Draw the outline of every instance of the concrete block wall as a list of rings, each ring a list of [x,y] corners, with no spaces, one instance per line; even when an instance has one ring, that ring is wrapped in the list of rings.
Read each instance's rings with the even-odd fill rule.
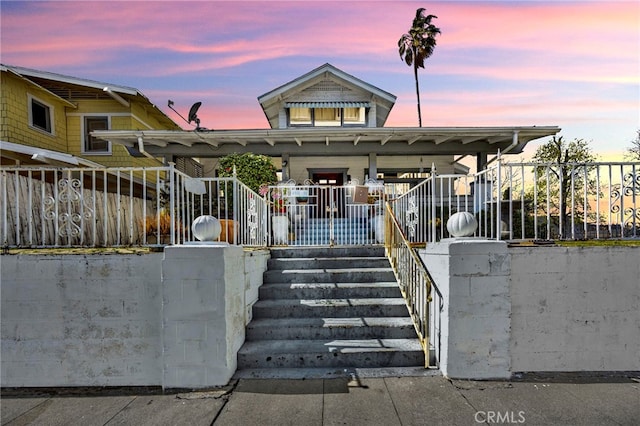
[[[201,388],[226,384],[236,370],[237,364],[237,352],[244,341],[245,317],[244,274],[239,274],[244,268],[242,264],[242,248],[237,246],[183,246],[165,247],[165,257],[163,261],[163,302],[162,306],[163,328],[163,388]]]
[[[5,387],[117,386],[163,386],[164,367],[169,363],[170,352],[163,353],[163,324],[170,322],[162,318],[163,290],[162,276],[163,252],[140,255],[0,255],[1,312],[1,361],[0,386]],[[269,254],[269,250],[246,250],[232,246],[234,259],[214,259],[205,256],[199,269],[210,268],[213,276],[224,273],[219,279],[234,284],[222,298],[230,296],[224,315],[235,320],[208,325],[208,331],[222,329],[231,342],[230,348],[240,348],[248,313],[255,301]],[[184,359],[187,363],[204,360],[201,335],[207,332],[197,321],[169,325],[183,341]],[[233,364],[226,353],[221,359],[222,374],[226,375]],[[192,296],[196,296],[199,289],[192,279],[184,285],[193,289]],[[176,383],[176,387],[185,387],[192,382]],[[181,270],[188,276],[195,270]],[[175,298],[183,299],[185,295],[175,293]],[[168,297],[167,306],[176,304]],[[208,297],[214,294],[205,288]]]
[[[511,342],[512,370],[516,372],[521,371],[640,371],[640,247],[615,247],[519,247],[510,249],[512,269],[511,276],[512,329]]]
[[[446,240],[429,246],[420,253],[443,295],[445,308],[441,318],[441,368],[444,374],[456,378],[482,379],[494,377],[508,377],[517,372],[640,371],[640,247],[512,247],[507,250],[504,242],[469,240]]]
[[[244,260],[245,304],[245,326],[252,320],[252,306],[258,301],[259,293],[259,288],[263,282],[263,274],[267,269],[267,262],[270,257],[270,251],[266,249],[247,249],[244,254],[245,262]]]
[[[2,355],[1,364],[2,386],[18,387],[158,385],[162,369],[160,340],[161,320],[160,264],[162,252],[143,255],[18,255],[1,257],[1,319]]]
[[[510,329],[509,278],[510,267],[508,250],[504,242],[474,239],[446,239],[437,244],[428,245],[420,254],[423,259],[442,294],[444,303],[444,310],[441,317],[441,354],[440,366],[444,375],[452,378],[469,379],[493,379],[508,378],[511,374],[509,347]]]

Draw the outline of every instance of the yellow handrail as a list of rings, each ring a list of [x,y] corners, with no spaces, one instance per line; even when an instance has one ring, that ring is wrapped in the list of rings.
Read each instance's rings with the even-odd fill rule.
[[[430,333],[432,329],[432,314],[437,312],[430,312],[430,306],[433,301],[432,293],[434,286],[431,276],[414,249],[423,245],[410,243],[402,231],[389,203],[387,201],[385,212],[385,250],[408,308],[425,355],[425,367],[434,366],[430,354]]]

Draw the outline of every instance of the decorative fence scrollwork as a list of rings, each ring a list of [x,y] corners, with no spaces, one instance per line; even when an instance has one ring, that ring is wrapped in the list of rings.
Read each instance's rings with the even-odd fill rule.
[[[80,236],[82,233],[83,221],[92,219],[94,213],[88,201],[84,199],[82,189],[82,183],[79,179],[62,178],[58,183],[58,187],[56,194],[46,197],[43,201],[45,208],[45,218],[52,221],[57,220],[56,230],[59,236],[66,238],[72,238]]]
[[[630,226],[634,228],[640,224],[640,207],[637,207],[637,198],[640,198],[640,170],[636,170],[623,174],[622,182],[613,186],[611,193],[611,212],[619,215],[619,221],[625,229]],[[630,202],[631,206],[625,207],[625,202]]]

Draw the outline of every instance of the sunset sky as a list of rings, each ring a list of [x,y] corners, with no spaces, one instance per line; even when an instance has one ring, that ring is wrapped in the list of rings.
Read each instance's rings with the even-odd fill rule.
[[[199,115],[202,126],[215,129],[263,128],[269,127],[257,97],[327,62],[398,97],[386,126],[417,126],[416,99],[412,70],[398,57],[397,39],[408,30],[417,8],[422,7],[438,18],[433,21],[442,30],[434,53],[420,72],[423,126],[473,126],[558,125],[566,139],[582,138],[591,141],[593,149],[607,159],[620,158],[640,127],[640,2],[634,1],[409,1],[125,1],[1,1],[1,62],[137,88],[185,129],[192,129],[166,106],[169,98],[184,116],[193,102],[203,102]],[[528,152],[532,152],[539,143],[531,143]]]

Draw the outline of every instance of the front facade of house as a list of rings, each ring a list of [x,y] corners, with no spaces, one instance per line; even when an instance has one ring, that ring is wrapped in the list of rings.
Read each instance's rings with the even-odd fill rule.
[[[1,111],[0,140],[2,144],[2,165],[16,165],[39,164],[123,167],[159,166],[161,160],[142,156],[136,152],[91,136],[93,130],[132,129],[144,130],[153,129],[177,130],[181,128],[136,89],[14,66],[0,65],[0,82],[2,86],[0,97]]]
[[[340,185],[355,181],[363,182],[367,178],[382,180],[386,183],[416,183],[425,177],[434,165],[439,174],[466,174],[469,168],[455,161],[467,156],[476,157],[478,169],[483,169],[489,157],[499,152],[517,154],[521,152],[529,141],[553,135],[561,130],[555,126],[485,127],[385,127],[386,121],[397,97],[329,64],[325,64],[257,98],[269,124],[269,129],[171,131],[131,130],[94,132],[96,137],[129,147],[140,147],[148,154],[165,157],[165,161],[175,161],[181,157],[199,158],[205,170],[214,170],[219,158],[232,153],[250,152],[270,156],[277,167],[281,168],[283,181],[292,179],[299,183],[310,180],[316,183]]]
[[[329,64],[325,64],[257,98],[272,129],[288,129],[292,131],[313,131],[319,133],[332,130],[348,135],[350,131],[383,128],[396,100],[396,96],[361,80]],[[395,155],[377,155],[373,153],[351,152],[345,151],[336,156],[332,151],[336,148],[328,138],[325,143],[329,151],[320,156],[311,156],[307,151],[300,155],[293,152],[283,152],[280,157],[283,173],[283,180],[291,179],[300,183],[309,180],[315,183],[341,185],[354,180],[362,182],[368,178],[390,181],[415,181],[426,176],[426,172],[434,165],[442,173],[466,173],[468,168],[454,163],[451,154],[426,157],[415,154]],[[346,142],[349,148],[356,147],[363,137],[354,136],[353,140]],[[300,145],[305,144],[303,137],[295,140]]]

